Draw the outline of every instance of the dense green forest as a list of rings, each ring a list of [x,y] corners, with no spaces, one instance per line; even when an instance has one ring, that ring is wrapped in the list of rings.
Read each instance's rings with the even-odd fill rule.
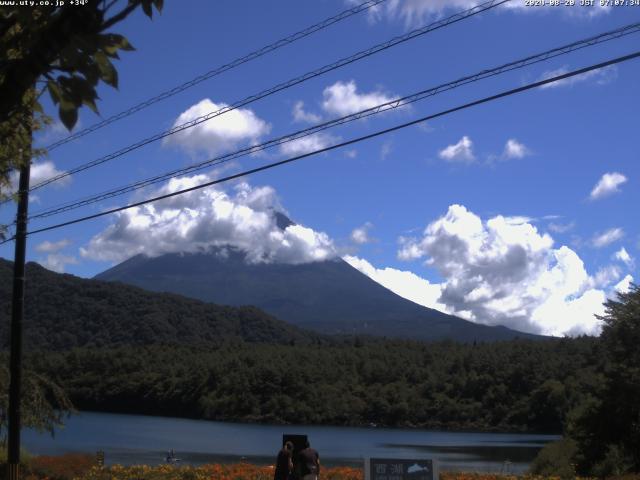
[[[208,348],[177,346],[126,347],[115,349],[78,349],[70,351],[30,355],[29,362],[34,369],[62,386],[79,409],[152,414],[250,422],[410,426],[456,429],[561,432],[566,415],[588,391],[595,389],[601,381],[598,343],[590,338],[554,340],[545,342],[521,341],[466,345],[449,342],[433,344],[355,338],[336,340],[333,344],[284,346],[235,342]]]

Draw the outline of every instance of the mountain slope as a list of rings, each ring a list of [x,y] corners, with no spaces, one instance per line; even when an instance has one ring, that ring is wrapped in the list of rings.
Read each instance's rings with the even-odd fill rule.
[[[250,342],[286,344],[295,343],[312,343],[320,340],[320,336],[280,321],[254,307],[227,307],[210,304],[173,294],[148,292],[133,286],[79,278],[72,275],[54,273],[34,263],[28,263],[26,275],[25,338],[28,347],[59,350],[77,347],[91,347],[162,344],[204,345],[234,339]],[[0,258],[0,331],[1,347],[7,347],[10,312],[13,263]]]
[[[279,264],[246,264],[243,252],[227,248],[219,248],[207,253],[172,253],[153,258],[138,255],[98,275],[97,279],[121,282],[138,286],[149,290],[171,292],[209,302],[232,305],[255,305],[280,319],[298,326],[330,334],[364,334],[425,340],[490,341],[533,336],[505,328],[480,325],[418,305],[391,292],[340,259],[295,265]]]

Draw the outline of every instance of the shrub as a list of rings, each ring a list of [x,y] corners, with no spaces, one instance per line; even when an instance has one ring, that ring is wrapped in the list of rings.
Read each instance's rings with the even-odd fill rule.
[[[594,465],[592,470],[593,474],[601,478],[616,476],[621,476],[626,473],[632,471],[634,464],[633,459],[621,448],[615,445],[609,445],[603,459]]]
[[[564,479],[575,478],[575,458],[577,451],[577,443],[573,440],[568,438],[564,438],[558,441],[549,443],[543,447],[534,460],[530,468],[530,473],[543,476],[555,476]]]

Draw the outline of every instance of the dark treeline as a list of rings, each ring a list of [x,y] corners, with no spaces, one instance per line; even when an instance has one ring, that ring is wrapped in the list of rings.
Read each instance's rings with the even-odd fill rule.
[[[599,342],[591,338],[566,339],[545,341],[516,341],[469,345],[446,342],[434,344],[357,338],[320,345],[272,345],[231,342],[215,347],[161,346],[141,346],[110,349],[77,349],[65,352],[33,353],[27,358],[31,367],[62,386],[78,409],[188,417],[205,419],[249,422],[408,426],[454,429],[555,432],[560,433],[567,413],[602,382]]]

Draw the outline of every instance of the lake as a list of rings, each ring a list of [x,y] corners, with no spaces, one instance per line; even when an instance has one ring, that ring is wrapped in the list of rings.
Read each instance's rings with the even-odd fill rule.
[[[281,443],[282,433],[307,434],[312,446],[318,450],[324,465],[362,465],[363,457],[434,458],[439,461],[441,470],[523,473],[543,445],[560,437],[551,435],[446,432],[413,429],[363,428],[324,426],[240,424],[150,416],[83,412],[67,419],[64,429],[56,431],[55,437],[27,430],[22,433],[22,443],[32,454],[58,454],[70,452],[94,453],[99,450],[105,451],[105,464],[129,464],[140,463],[155,465],[163,462],[166,451],[173,449],[183,463],[195,464],[244,461],[259,464],[272,464]]]

